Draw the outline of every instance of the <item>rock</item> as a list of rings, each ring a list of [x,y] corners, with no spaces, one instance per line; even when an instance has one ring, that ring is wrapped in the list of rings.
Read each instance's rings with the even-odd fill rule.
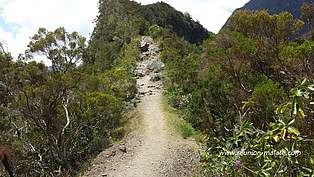
[[[139,92],[139,95],[145,95],[147,93],[145,92]]]
[[[161,80],[161,76],[158,74],[153,75],[150,79],[150,81],[155,82],[160,81]]]
[[[155,60],[151,62],[151,63],[147,65],[147,69],[148,69],[155,72],[159,72],[163,70],[165,66],[163,62],[162,62],[158,59],[159,60]]]
[[[146,70],[145,73],[145,75],[148,75],[152,72],[150,70]]]
[[[159,47],[155,44],[151,44],[149,48],[149,50],[155,53],[155,54],[159,52],[160,51]]]
[[[119,150],[124,153],[128,152],[127,151],[126,146],[122,145],[120,147],[119,145]]]
[[[143,44],[144,45],[141,44],[140,48],[142,53],[143,52],[147,52],[149,48],[150,45],[147,43]]]
[[[134,74],[138,77],[144,77],[145,76],[144,73],[143,73],[139,71],[138,71]]]
[[[103,174],[99,177],[107,177],[109,175],[105,174]]]
[[[149,53],[143,53],[141,54],[140,55],[140,60],[142,61],[150,59],[149,58]]]
[[[116,155],[116,151],[114,150],[110,151],[106,156],[107,158],[112,157]]]

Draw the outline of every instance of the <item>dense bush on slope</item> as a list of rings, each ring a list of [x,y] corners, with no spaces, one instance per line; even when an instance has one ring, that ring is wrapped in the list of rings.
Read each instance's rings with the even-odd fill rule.
[[[194,43],[199,43],[208,37],[208,31],[200,24],[192,19],[188,14],[184,14],[176,10],[172,7],[165,3],[157,3],[145,6],[142,6],[134,1],[124,0],[99,0],[99,14],[96,22],[96,26],[92,35],[90,43],[90,57],[85,61],[89,63],[94,63],[98,65],[102,68],[108,68],[112,67],[124,43],[129,43],[131,39],[138,35],[142,35],[146,33],[151,25],[158,25],[170,29],[175,32],[178,36],[183,37],[187,40]]]
[[[9,54],[1,53],[0,84],[0,129],[1,137],[0,144],[9,147],[14,155],[14,165],[17,176],[72,176],[78,172],[84,163],[110,145],[116,134],[124,133],[116,131],[124,124],[125,102],[133,98],[136,92],[136,83],[132,72],[139,54],[138,40],[133,40],[128,44],[123,46],[117,59],[117,63],[109,70],[98,70],[94,64],[86,64],[76,65],[82,61],[86,50],[85,39],[75,32],[71,33],[66,32],[62,27],[54,31],[49,31],[42,29],[32,38],[26,55],[17,62],[13,62]],[[41,54],[53,63],[49,69],[45,64],[33,62],[27,63],[25,62],[36,54]]]
[[[305,22],[305,23],[304,27],[294,36],[302,36],[309,32],[311,30],[309,30],[313,25],[313,19],[308,20],[303,18],[306,16],[313,16],[314,12],[314,7],[310,4],[314,4],[314,0],[284,0],[286,1],[278,0],[251,0],[241,8],[237,10],[256,11],[266,10],[272,15],[274,15],[279,14],[283,12],[289,12],[294,18],[301,19]],[[228,26],[228,22],[231,20],[228,20],[225,26]],[[304,14],[305,11],[307,15]]]
[[[302,23],[294,19],[290,13],[283,13],[273,16],[264,11],[255,12],[239,11],[231,19],[229,29],[204,42],[201,48],[192,45],[164,30],[152,30],[160,35],[159,39],[163,50],[161,55],[166,65],[166,74],[170,80],[166,82],[167,90],[172,105],[180,109],[187,119],[197,128],[208,135],[208,151],[204,157],[207,162],[204,167],[204,176],[226,176],[230,175],[245,176],[311,176],[314,172],[313,138],[314,134],[312,128],[314,124],[313,118],[314,64],[312,60],[314,56],[314,41],[308,40],[289,41],[289,37],[294,34],[302,27]],[[264,154],[274,151],[290,152],[297,150],[302,152],[302,156],[276,156]],[[219,154],[242,150],[257,153],[249,156]]]
[[[296,0],[298,1],[292,0],[288,0],[284,1],[280,0],[262,0],[264,1],[258,0],[251,0],[241,8],[239,9],[244,10],[268,10],[271,15],[278,14],[282,12],[288,12],[292,14],[295,18],[299,18],[301,17],[301,13],[300,9],[303,4],[306,3],[314,3],[314,1],[312,0]]]
[[[1,53],[1,66],[0,91],[1,101],[0,108],[1,144],[9,146],[16,155],[15,164],[17,176],[30,176],[50,175],[54,176],[73,175],[82,167],[83,163],[109,145],[117,130],[124,123],[125,102],[130,101],[137,92],[135,80],[132,73],[139,53],[137,36],[146,33],[150,25],[160,21],[149,22],[143,16],[142,12],[147,10],[135,2],[127,0],[99,0],[99,14],[97,18],[95,28],[88,47],[85,43],[85,39],[76,33],[68,33],[62,28],[52,31],[48,31],[42,28],[33,36],[25,55],[20,57],[19,62],[13,62],[9,54]],[[179,33],[191,40],[201,41],[201,36],[191,36],[187,33],[198,28],[203,33],[207,31],[201,26],[172,8],[167,8],[165,12],[172,14],[179,23],[165,25],[185,29]],[[27,63],[25,62],[39,53],[52,62],[52,66],[48,67],[40,63],[33,62]],[[172,22],[167,19],[167,23]],[[150,10],[154,9],[151,5]]]
[[[156,24],[158,26],[172,29],[177,35],[192,43],[199,43],[201,42],[208,37],[209,33],[199,22],[195,22],[188,13],[183,14],[183,13],[176,10],[174,8],[167,4],[163,2],[158,2],[153,4],[142,6],[140,12],[145,19],[152,25]]]
[[[139,16],[138,13],[140,6],[139,4],[133,1],[125,0],[99,0],[99,12],[98,16],[96,20],[96,25],[92,34],[90,42],[89,50],[89,54],[85,61],[87,63],[98,65],[100,69],[108,69],[115,65],[115,61],[118,57],[124,44],[130,43],[131,40],[138,35],[144,32],[146,28],[146,22],[143,17]]]

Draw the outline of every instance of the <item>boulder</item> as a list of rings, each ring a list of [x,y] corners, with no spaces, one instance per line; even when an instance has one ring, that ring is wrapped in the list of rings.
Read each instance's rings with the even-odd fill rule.
[[[119,148],[120,151],[124,153],[128,152],[127,151],[127,149],[124,145],[120,145]]]
[[[155,82],[160,81],[162,79],[160,75],[158,74],[153,75],[150,79],[150,81]]]
[[[152,61],[149,65],[148,63],[147,69],[148,69],[155,72],[159,72],[163,70],[165,66],[163,62],[162,63],[159,59],[157,60]]]
[[[140,71],[136,71],[135,74],[136,77],[144,77],[146,75],[144,73]]]
[[[141,52],[147,52],[149,50],[149,46],[151,46],[147,43],[144,44],[140,46]]]
[[[149,59],[149,55],[147,53],[144,53],[140,54],[140,58],[139,56],[140,60],[141,61],[148,60]]]

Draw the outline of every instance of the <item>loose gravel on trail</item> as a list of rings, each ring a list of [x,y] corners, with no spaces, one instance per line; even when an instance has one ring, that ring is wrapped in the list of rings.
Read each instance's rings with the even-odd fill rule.
[[[140,122],[132,132],[120,143],[115,145],[98,155],[87,172],[82,177],[191,177],[197,171],[197,167],[200,158],[198,152],[198,148],[196,144],[193,140],[187,140],[182,138],[170,130],[166,115],[162,102],[163,97],[162,94],[163,91],[161,71],[164,69],[164,65],[161,61],[159,55],[159,47],[150,37],[144,36],[141,39],[141,53],[135,73],[139,90],[138,97],[139,102],[136,109],[141,118]]]

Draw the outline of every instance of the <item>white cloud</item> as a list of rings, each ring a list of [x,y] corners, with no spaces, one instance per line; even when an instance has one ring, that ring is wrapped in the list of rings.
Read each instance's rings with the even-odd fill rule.
[[[15,58],[19,53],[23,53],[30,38],[36,32],[39,27],[44,27],[51,30],[61,26],[65,27],[69,31],[77,31],[88,38],[94,27],[93,22],[98,12],[97,6],[98,0],[0,0],[0,16],[4,19],[6,24],[14,24],[18,25],[18,30],[12,31],[9,30],[0,25],[0,41],[5,39],[9,50]],[[249,0],[163,0],[180,11],[190,13],[193,18],[200,21],[207,29],[214,32],[218,32],[227,19],[231,15],[231,11],[243,5]],[[156,2],[159,0],[135,0],[144,4]]]
[[[183,12],[188,12],[195,20],[199,20],[203,26],[204,26],[210,31],[217,33],[225,23],[228,18],[236,8],[242,7],[245,3],[249,1],[250,0],[165,0],[163,1],[171,5],[177,9]],[[160,0],[135,0],[143,4],[147,4],[157,2]]]
[[[12,32],[8,32],[0,28],[0,38],[3,44],[4,44],[4,48],[13,54],[17,54],[23,52],[24,50],[21,51],[20,49],[25,49],[27,41],[29,41],[29,37],[32,33],[33,32],[26,28],[24,28],[20,29],[18,34],[13,34]]]
[[[1,17],[4,19],[6,24],[15,24],[19,26],[18,30],[14,32],[12,31],[5,31],[3,27],[0,26],[0,40],[5,40],[9,51],[14,55],[12,56],[17,57],[19,53],[23,53],[32,35],[36,33],[39,27],[44,27],[50,30],[60,27],[65,27],[67,31],[76,31],[88,38],[94,27],[93,22],[98,12],[97,4],[99,0],[0,0]]]

